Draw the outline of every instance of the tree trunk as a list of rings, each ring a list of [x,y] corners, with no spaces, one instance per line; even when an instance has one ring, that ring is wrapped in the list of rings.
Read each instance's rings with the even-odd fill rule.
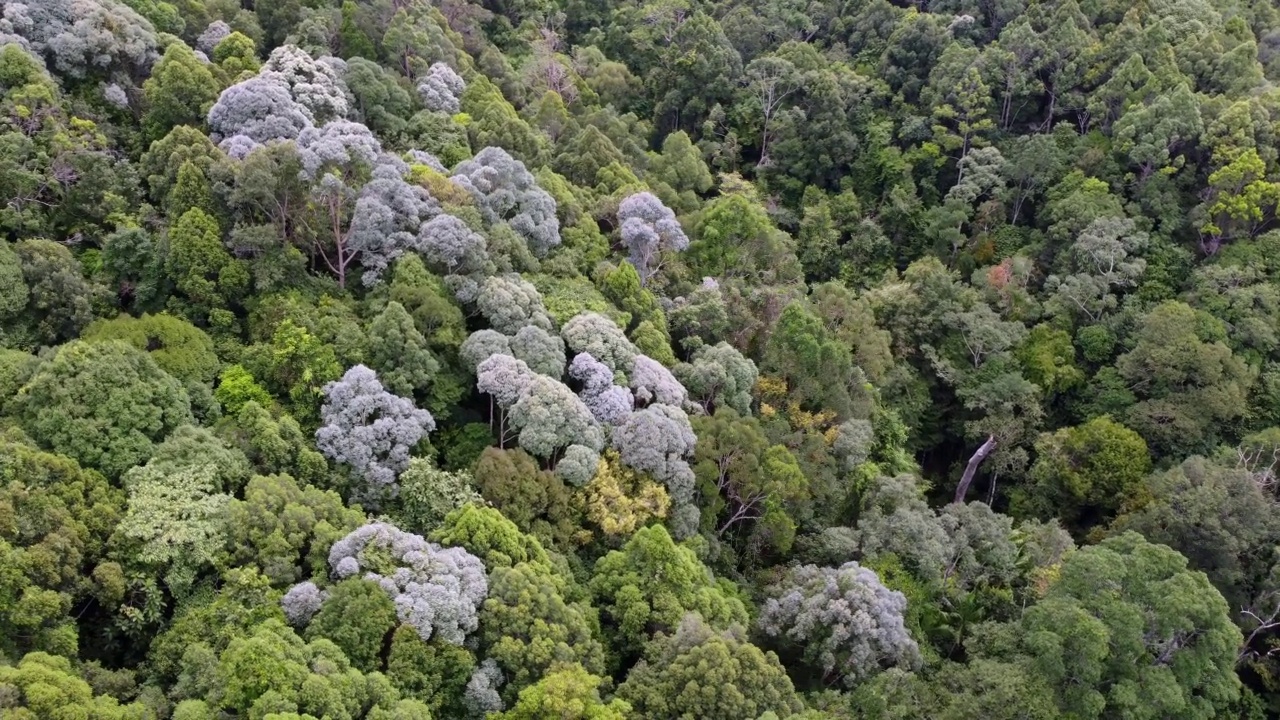
[[[955,493],[954,503],[963,503],[978,468],[996,447],[997,442],[994,435],[990,435],[986,441],[977,449],[970,459]]]

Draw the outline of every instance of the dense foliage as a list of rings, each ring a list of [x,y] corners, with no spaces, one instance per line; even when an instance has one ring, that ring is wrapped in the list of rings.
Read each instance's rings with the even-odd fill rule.
[[[1280,15],[1274,0],[855,0],[0,0],[0,716],[22,720],[449,720],[1257,719],[1280,716]]]

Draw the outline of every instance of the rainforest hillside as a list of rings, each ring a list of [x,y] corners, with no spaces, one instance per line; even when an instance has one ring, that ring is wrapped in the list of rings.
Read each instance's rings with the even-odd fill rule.
[[[0,0],[0,717],[10,720],[1257,720],[1280,716],[1280,7],[1267,0]]]

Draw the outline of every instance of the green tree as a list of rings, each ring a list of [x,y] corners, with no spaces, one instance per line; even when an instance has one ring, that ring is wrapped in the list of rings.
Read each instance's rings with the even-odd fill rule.
[[[216,214],[209,182],[203,170],[193,161],[184,161],[178,170],[176,181],[164,200],[165,213],[170,217],[179,218],[192,208],[199,208],[212,217]]]
[[[464,692],[476,664],[475,658],[469,650],[439,640],[423,641],[417,631],[406,625],[402,625],[392,633],[386,664],[386,675],[395,687],[406,696],[428,703],[436,718],[465,717],[466,710],[463,701]]]
[[[358,508],[347,508],[336,493],[299,483],[287,475],[260,475],[252,478],[244,489],[244,500],[233,500],[228,509],[227,538],[222,562],[229,566],[239,567],[254,566],[279,589],[301,580],[325,578],[328,573],[328,552],[331,545],[364,523],[366,518]]]
[[[199,126],[209,109],[218,97],[219,87],[206,63],[200,61],[190,47],[180,41],[170,43],[159,62],[152,68],[151,75],[143,85],[143,94],[148,107],[142,121],[149,137],[154,141],[163,138],[172,128],[183,125]]]
[[[1280,525],[1271,509],[1272,501],[1268,493],[1255,482],[1255,477],[1243,468],[1225,467],[1201,457],[1192,457],[1174,468],[1151,475],[1144,488],[1147,501],[1116,519],[1111,532],[1137,531],[1152,543],[1167,545],[1185,556],[1193,568],[1205,573],[1233,608],[1249,608],[1260,589],[1267,587],[1273,549],[1280,534]]]
[[[242,266],[234,261],[223,245],[217,221],[198,207],[192,207],[183,214],[169,232],[165,260],[165,271],[175,288],[185,298],[176,305],[198,323],[211,322],[216,311],[224,311],[229,297],[236,297],[247,288],[248,276]]]
[[[795,533],[797,508],[808,496],[808,482],[788,449],[780,445],[771,446],[755,418],[741,416],[733,409],[725,407],[717,410],[714,416],[697,416],[691,420],[697,439],[693,467],[702,501],[704,522],[711,523],[717,536],[743,533],[742,528],[752,528],[748,536],[770,549],[783,554],[788,552]]]
[[[37,450],[13,436],[12,430],[0,438],[0,506],[5,509],[0,525],[0,639],[0,652],[15,659],[27,651],[38,650],[63,655],[74,655],[77,648],[77,631],[69,611],[91,595],[97,595],[100,603],[109,606],[120,598],[113,596],[111,583],[96,583],[94,577],[105,578],[106,540],[124,513],[124,495],[93,470],[85,470],[70,459]]]
[[[128,508],[112,536],[113,555],[125,566],[162,578],[169,592],[177,599],[184,599],[192,590],[200,574],[211,568],[227,537],[226,509],[233,498],[219,492],[215,465],[205,465],[170,468],[149,464],[127,472],[123,479],[128,492]]]
[[[835,340],[805,302],[795,301],[788,305],[777,322],[761,361],[761,371],[784,381],[791,398],[805,408],[812,410],[831,409],[841,418],[849,416],[853,409],[853,392],[859,389],[855,384],[856,376],[848,348]]]
[[[394,508],[390,512],[397,526],[411,532],[425,535],[437,529],[451,512],[468,504],[483,501],[474,486],[474,479],[470,472],[464,471],[449,472],[438,468],[429,460],[422,458],[411,458],[407,469],[398,478],[399,491]],[[484,433],[488,439],[487,426]]]
[[[521,563],[511,567],[494,567],[490,573],[489,594],[480,611],[480,637],[485,656],[496,661],[508,681],[502,693],[511,700],[557,665],[576,663],[595,673],[604,673],[605,657],[594,609],[584,602],[567,602],[562,595],[564,582],[543,565]]]
[[[1202,573],[1188,569],[1185,557],[1164,546],[1151,544],[1131,531],[1068,555],[1061,565],[1060,575],[1040,602],[1028,609],[1014,630],[1017,644],[1028,658],[1031,668],[1047,681],[1063,714],[1081,718],[1127,717],[1140,718],[1217,718],[1239,696],[1240,682],[1233,670],[1241,635],[1230,619],[1228,606]]]
[[[187,393],[176,379],[159,368],[148,354],[120,341],[74,342],[61,347],[54,358],[41,367],[19,394],[20,414],[23,427],[39,442],[111,477],[119,477],[127,469],[146,460],[153,452],[154,445],[178,426],[194,423]]]
[[[6,333],[9,346],[31,349],[44,345],[52,346],[75,338],[93,318],[95,305],[102,296],[102,290],[85,279],[82,267],[67,247],[50,240],[36,238],[21,240],[12,247],[22,267],[22,279],[28,291],[25,309],[20,313],[13,315]]]
[[[1076,387],[1084,382],[1085,374],[1075,363],[1075,349],[1069,334],[1062,330],[1045,325],[1037,325],[1029,333],[1015,353],[1023,368],[1023,375],[1030,381],[1034,383],[1050,398]]]
[[[671,635],[661,635],[648,645],[644,659],[635,665],[619,689],[619,696],[631,704],[636,718],[655,720],[662,718],[705,718],[709,720],[731,720],[760,717],[770,711],[781,717],[790,717],[804,708],[778,658],[771,652],[764,652],[746,640],[740,626],[719,632],[695,614],[686,615]]]
[[[631,706],[624,700],[614,699],[607,703],[602,700],[598,688],[605,682],[604,678],[593,675],[579,665],[571,665],[565,668],[554,670],[543,677],[536,683],[520,691],[517,701],[510,710],[494,715],[495,720],[539,720],[543,718],[554,717],[563,720],[624,720],[631,716]]]
[[[414,320],[399,302],[391,301],[370,324],[368,330],[367,363],[377,374],[385,388],[394,394],[407,397],[426,395],[434,377],[440,371],[440,364],[428,347],[427,340],[415,326]],[[447,409],[457,398],[433,398],[436,402],[427,403],[430,410]]]
[[[579,531],[580,519],[574,508],[569,489],[561,478],[552,472],[541,469],[534,458],[521,449],[507,450],[487,446],[480,455],[473,468],[473,477],[480,493],[523,531],[540,537],[558,546],[572,546],[573,536]]]
[[[676,544],[662,525],[654,525],[638,530],[620,550],[612,551],[597,561],[590,586],[617,649],[627,654],[635,654],[654,631],[673,631],[687,612],[697,612],[714,626],[724,628],[733,623],[746,623],[746,608],[728,583],[716,580],[690,549]]]
[[[481,559],[490,572],[499,567],[512,567],[521,563],[549,565],[550,561],[546,551],[536,538],[524,534],[498,510],[473,503],[469,503],[447,515],[444,525],[430,535],[430,539],[445,546],[459,546]]]
[[[287,400],[294,414],[303,422],[318,422],[323,388],[326,383],[338,379],[342,373],[333,347],[288,318],[276,325],[269,342],[256,345],[247,349],[243,362],[254,377],[262,380],[275,397]]]
[[[303,432],[298,422],[292,416],[278,411],[274,413],[253,400],[247,400],[235,414],[224,418],[217,427],[218,433],[232,446],[240,449],[250,461],[255,471],[262,474],[282,473],[292,475],[306,483],[327,483],[329,470],[326,458],[314,449],[312,438]]]
[[[218,372],[220,365],[212,339],[204,332],[182,319],[164,313],[155,315],[145,314],[138,318],[122,315],[110,320],[98,320],[89,325],[81,336],[83,340],[94,342],[117,340],[126,342],[139,350],[146,351],[159,368],[185,383],[211,384]]]
[[[355,57],[370,59],[375,59],[377,55],[373,42],[357,22],[358,6],[351,0],[344,0],[341,9],[341,24],[339,31],[340,57],[349,60]]]
[[[1112,518],[1124,505],[1135,503],[1143,494],[1143,482],[1151,467],[1147,445],[1138,434],[1104,414],[1083,424],[1042,435],[1035,447],[1037,458],[1030,471],[1029,484],[1015,491],[1013,505],[1017,513],[1043,517],[1058,517],[1068,528],[1081,533]]]
[[[291,630],[278,621],[268,621],[258,625],[250,636],[234,639],[220,655],[216,670],[221,687],[215,689],[224,708],[230,708],[239,713],[260,716],[273,712],[298,713],[316,717],[354,718],[377,709],[395,714],[401,698],[388,681],[378,673],[364,675],[355,668],[336,645],[324,639],[306,643]]]
[[[1156,453],[1174,455],[1198,448],[1211,448],[1219,436],[1221,425],[1239,417],[1246,407],[1246,394],[1253,379],[1251,370],[1224,344],[1225,335],[1220,321],[1201,313],[1180,302],[1168,301],[1155,307],[1145,315],[1135,334],[1133,349],[1116,360],[1116,369],[1138,396],[1139,402],[1126,412],[1127,423],[1143,436]]]
[[[685,131],[677,131],[667,135],[663,140],[660,154],[651,154],[648,172],[644,178],[652,185],[661,183],[670,189],[668,193],[660,186],[654,188],[656,194],[667,205],[680,212],[689,212],[697,209],[700,202],[699,196],[711,189],[715,181],[701,155]]]
[[[513,106],[503,96],[501,91],[483,75],[476,75],[471,79],[461,97],[461,109],[469,118],[467,128],[472,148],[501,147],[526,164],[537,166],[544,152],[544,140],[518,114]]]
[[[332,587],[320,610],[306,627],[305,637],[310,641],[323,638],[333,641],[356,668],[364,672],[371,672],[381,669],[381,656],[388,636],[398,624],[396,608],[389,596],[377,583],[359,578],[349,578]]]
[[[270,621],[283,624],[285,620],[280,601],[280,593],[272,589],[267,578],[252,569],[231,569],[222,576],[222,586],[210,597],[197,595],[171,623],[155,636],[148,650],[149,677],[170,686],[186,671],[189,684],[193,679],[208,684],[214,677],[189,677],[193,669],[188,655],[203,655],[208,661],[205,671],[209,673],[216,671],[217,656],[235,639],[251,634],[256,627]]]
[[[141,704],[121,705],[113,696],[95,695],[89,684],[75,674],[68,659],[38,652],[25,655],[15,666],[0,666],[0,685],[10,689],[12,694],[0,701],[0,708],[12,720],[58,720],[62,718],[81,717],[97,720],[129,720],[145,716],[146,710]]]

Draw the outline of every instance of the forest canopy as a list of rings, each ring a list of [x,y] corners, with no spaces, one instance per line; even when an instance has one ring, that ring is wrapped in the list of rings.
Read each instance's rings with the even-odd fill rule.
[[[22,720],[1057,720],[1280,718],[1280,10],[1272,0],[918,0],[0,0],[0,716]]]

